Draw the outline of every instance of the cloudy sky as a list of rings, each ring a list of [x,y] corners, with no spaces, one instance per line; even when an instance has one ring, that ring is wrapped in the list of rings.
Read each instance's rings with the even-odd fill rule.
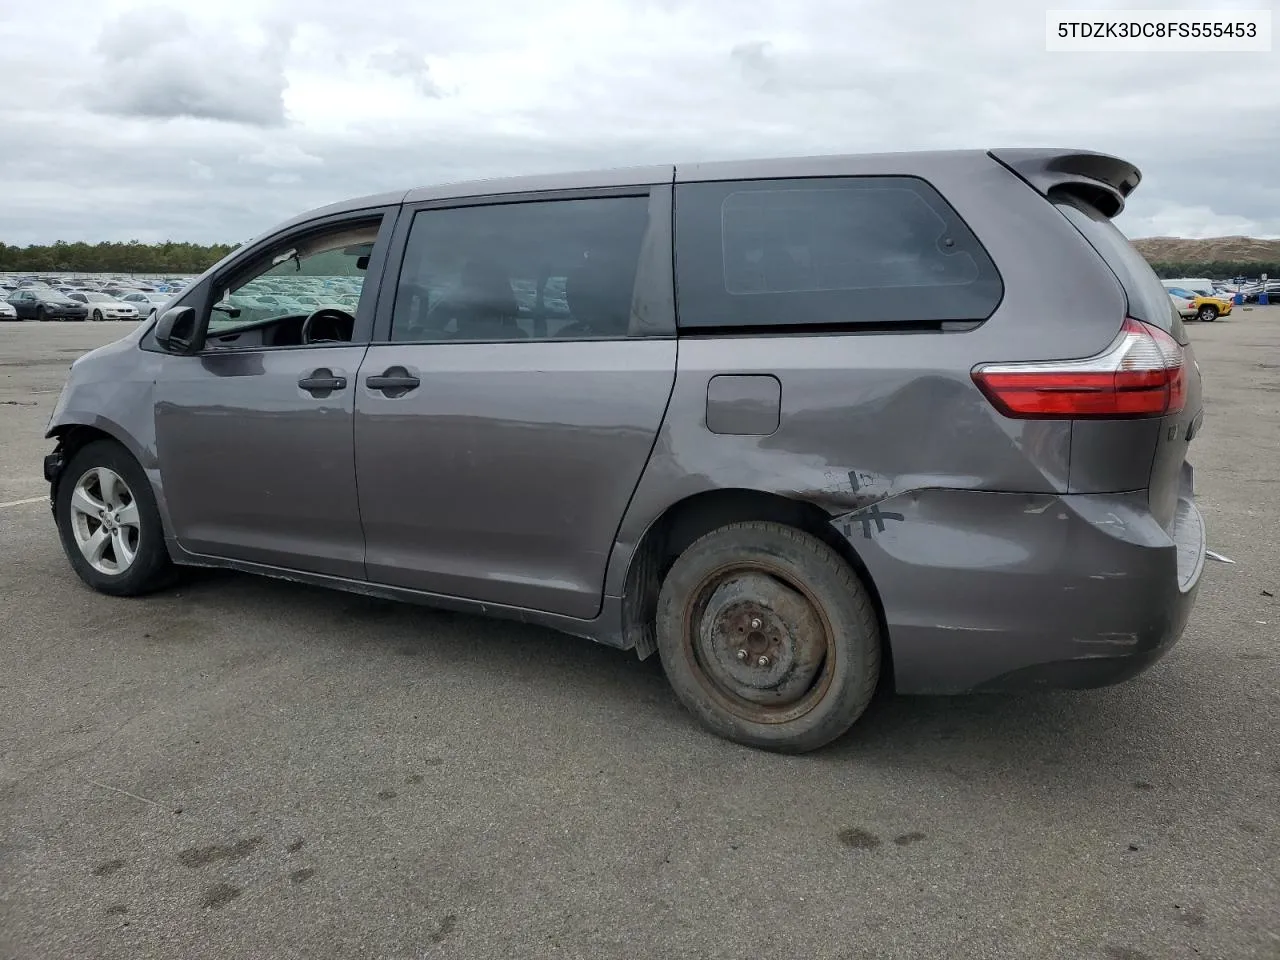
[[[1150,54],[1046,53],[1044,8],[1269,8],[1276,0],[1048,3],[1017,0],[247,0],[135,2],[131,0],[0,1],[0,240],[20,244],[58,240],[240,241],[299,211],[348,196],[448,180],[675,160],[930,148],[1041,145],[1082,147],[1118,153],[1140,165],[1146,178],[1118,223],[1131,236],[1280,236],[1280,52]]]

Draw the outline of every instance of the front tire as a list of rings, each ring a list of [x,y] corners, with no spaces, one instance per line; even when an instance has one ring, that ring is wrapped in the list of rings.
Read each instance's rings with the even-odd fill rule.
[[[78,577],[94,590],[113,596],[136,596],[157,590],[172,581],[174,570],[165,545],[162,525],[151,487],[139,463],[119,444],[108,439],[89,443],[75,453],[67,463],[54,490],[54,512],[63,549]]]
[[[870,704],[880,675],[881,641],[879,626],[868,591],[844,559],[820,539],[782,523],[756,521],[731,524],[703,536],[684,551],[669,571],[660,590],[656,622],[660,656],[668,679],[680,700],[706,728],[725,738],[755,748],[799,754],[822,747],[845,733]]]
[[[1198,319],[1203,322],[1214,322],[1220,313],[1216,307],[1209,305],[1204,305],[1199,310],[1197,314]]]
[[[92,314],[92,320],[96,322],[100,322],[103,320],[103,316],[99,310],[95,309]]]
[[[35,315],[35,319],[40,322],[46,322],[48,318],[45,310],[42,306],[36,308]]]

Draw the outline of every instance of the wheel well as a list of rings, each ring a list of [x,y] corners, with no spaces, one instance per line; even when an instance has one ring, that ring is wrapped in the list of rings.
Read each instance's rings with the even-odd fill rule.
[[[118,443],[117,439],[109,433],[98,428],[90,426],[74,424],[57,427],[53,432],[53,437],[57,439],[59,448],[62,452],[65,459],[68,459],[85,446],[97,440],[108,440]]]
[[[62,464],[65,465],[80,449],[97,440],[108,440],[119,444],[117,438],[99,428],[76,424],[71,424],[55,428],[52,435],[57,441],[57,448],[62,456]]]
[[[693,495],[670,506],[646,531],[633,555],[626,579],[623,607],[623,636],[643,660],[656,651],[655,619],[658,594],[665,576],[681,553],[692,543],[709,532],[732,523],[748,521],[772,521],[804,530],[832,547],[856,572],[871,596],[880,626],[883,663],[891,682],[892,660],[882,603],[875,585],[861,559],[849,543],[833,528],[828,514],[816,505],[778,495],[743,489],[721,489]]]

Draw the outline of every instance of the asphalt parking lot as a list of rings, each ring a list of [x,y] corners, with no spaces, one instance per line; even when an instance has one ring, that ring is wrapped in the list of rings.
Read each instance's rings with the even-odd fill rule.
[[[548,632],[226,573],[198,573],[169,593],[137,601],[105,599],[79,585],[59,550],[40,475],[44,427],[71,359],[126,332],[125,324],[7,324],[0,327],[0,847],[0,956],[6,958],[166,957],[671,957],[1258,958],[1280,955],[1280,424],[1280,306],[1190,327],[1206,380],[1206,426],[1191,451],[1212,547],[1238,563],[1210,563],[1184,640],[1144,677],[1103,691],[961,698],[882,698],[849,736],[822,753],[793,759],[749,751],[703,733],[670,695],[657,663]]]

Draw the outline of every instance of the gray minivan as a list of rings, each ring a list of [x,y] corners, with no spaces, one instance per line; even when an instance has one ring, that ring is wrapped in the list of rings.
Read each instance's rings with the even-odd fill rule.
[[[169,584],[177,566],[216,566],[545,625],[648,657],[657,652],[679,698],[711,731],[744,744],[789,752],[819,748],[851,727],[881,681],[906,694],[1106,685],[1134,676],[1158,659],[1184,631],[1203,566],[1205,536],[1185,455],[1202,421],[1200,371],[1164,287],[1111,221],[1141,178],[1133,164],[1095,152],[1012,149],[801,158],[666,166],[437,186],[357,199],[301,215],[235,251],[192,283],[153,321],[75,362],[47,430],[58,444],[44,464],[60,538],[76,574],[102,593],[133,596]]]

